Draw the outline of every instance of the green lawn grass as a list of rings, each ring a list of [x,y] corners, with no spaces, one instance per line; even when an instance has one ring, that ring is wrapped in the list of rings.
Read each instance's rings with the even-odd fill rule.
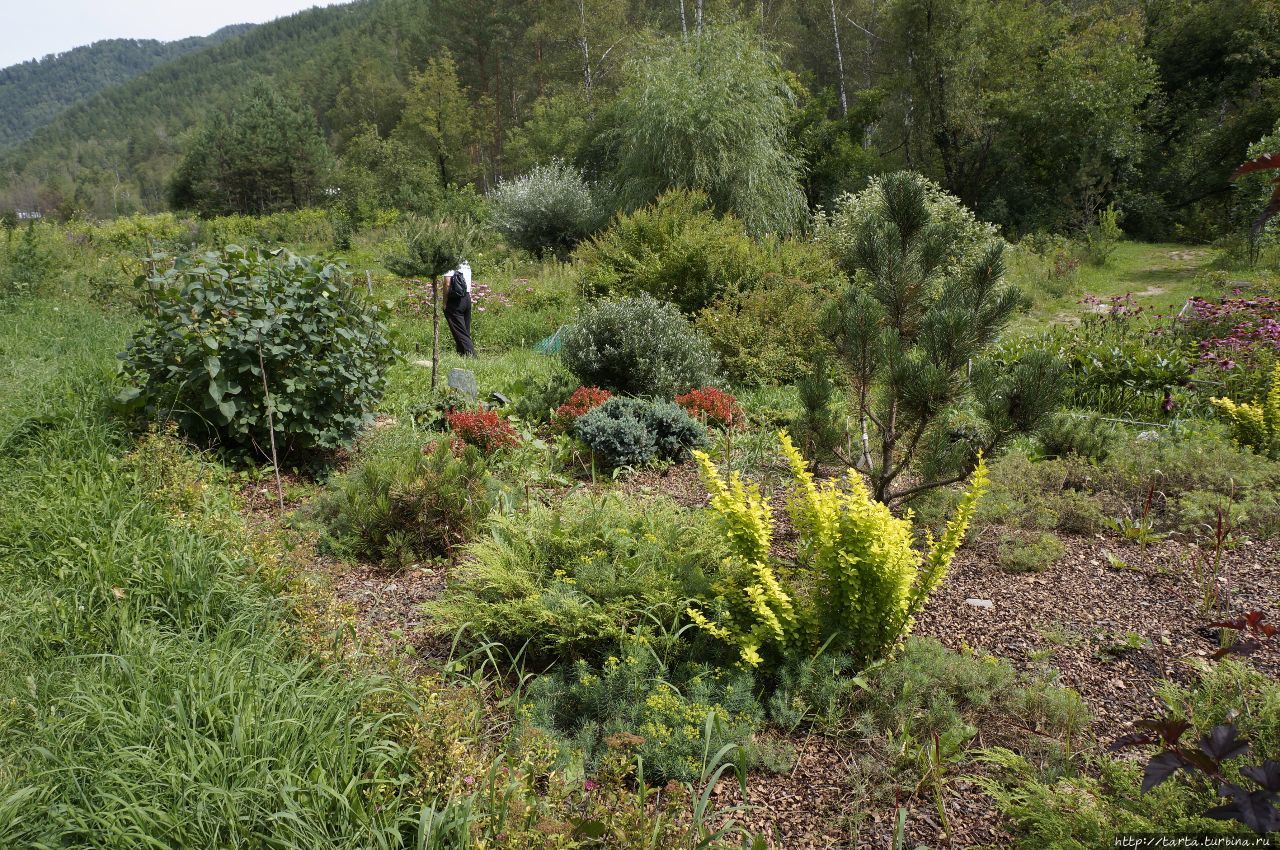
[[[1081,301],[1088,295],[1103,300],[1130,294],[1139,305],[1158,312],[1178,312],[1189,297],[1197,295],[1209,296],[1218,294],[1218,286],[1206,287],[1203,276],[1214,268],[1219,252],[1212,247],[1159,243],[1121,242],[1105,267],[1082,263],[1066,291],[1051,291],[1057,288],[1047,285],[1045,270],[1030,262],[1015,260],[1011,265],[1011,276],[1033,300],[1031,309],[1012,323],[1010,331],[1015,333],[1032,331],[1049,324],[1078,321],[1094,309]]]

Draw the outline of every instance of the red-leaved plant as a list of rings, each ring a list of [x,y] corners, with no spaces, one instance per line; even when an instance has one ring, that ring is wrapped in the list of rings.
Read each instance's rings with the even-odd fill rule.
[[[743,423],[745,417],[734,396],[715,387],[703,387],[678,396],[674,400],[693,417],[707,424],[727,428],[736,427]]]
[[[552,420],[553,429],[561,433],[570,431],[577,419],[598,407],[613,396],[610,392],[600,388],[589,386],[581,386],[574,391],[566,402],[557,408]]]
[[[1228,798],[1230,802],[1210,808],[1202,815],[1212,819],[1237,821],[1261,835],[1280,830],[1280,762],[1268,758],[1257,764],[1239,768],[1240,776],[1251,781],[1255,787],[1231,781],[1226,775],[1224,763],[1246,754],[1249,743],[1239,738],[1233,722],[1218,725],[1193,744],[1184,743],[1183,736],[1192,727],[1188,721],[1165,716],[1138,722],[1136,726],[1140,731],[1122,736],[1113,743],[1111,749],[1157,744],[1163,749],[1148,762],[1144,770],[1141,792],[1145,793],[1180,772],[1192,782],[1208,788],[1215,788],[1220,797]]]
[[[1232,781],[1224,763],[1246,755],[1250,743],[1240,738],[1234,721],[1238,714],[1233,709],[1223,722],[1193,743],[1184,742],[1184,736],[1192,728],[1189,721],[1165,715],[1139,721],[1135,726],[1138,731],[1121,736],[1111,746],[1112,751],[1138,746],[1160,745],[1161,750],[1146,764],[1140,791],[1145,793],[1178,773],[1192,783],[1208,789],[1216,789],[1218,795],[1231,801],[1211,808],[1202,814],[1207,818],[1239,822],[1261,835],[1280,831],[1280,761],[1266,757],[1260,763],[1239,767],[1241,782]],[[1249,611],[1234,619],[1212,623],[1213,627],[1237,632],[1239,636],[1235,642],[1214,654],[1215,660],[1230,654],[1246,655],[1256,651],[1279,632],[1276,627],[1266,623],[1263,612]]]
[[[447,420],[451,431],[467,443],[475,447],[483,454],[489,454],[499,449],[516,445],[519,441],[517,434],[507,421],[493,411],[479,410],[457,410],[447,413]]]

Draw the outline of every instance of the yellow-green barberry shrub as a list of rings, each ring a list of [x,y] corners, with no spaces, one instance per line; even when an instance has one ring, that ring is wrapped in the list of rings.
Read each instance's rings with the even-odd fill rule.
[[[1210,402],[1225,416],[1230,424],[1234,438],[1241,444],[1272,460],[1280,460],[1280,363],[1273,370],[1269,391],[1260,403],[1238,403],[1228,398],[1214,397]]]
[[[726,483],[706,453],[695,450],[694,455],[711,495],[711,507],[717,516],[719,528],[727,540],[732,554],[722,562],[722,573],[714,588],[715,597],[709,602],[690,605],[687,612],[694,623],[708,633],[734,647],[745,665],[756,666],[763,660],[759,650],[767,644],[783,648],[794,635],[796,623],[792,601],[774,574],[769,561],[773,525],[771,509],[756,486],[744,484],[735,471]]]
[[[912,516],[895,517],[887,505],[876,501],[859,475],[851,469],[842,484],[836,481],[818,482],[785,431],[779,437],[796,485],[787,508],[800,538],[797,555],[796,588],[785,588],[774,573],[769,557],[772,529],[772,513],[756,487],[745,485],[735,473],[726,483],[705,454],[695,453],[711,496],[711,506],[735,554],[725,562],[711,601],[689,606],[689,616],[701,629],[736,649],[744,665],[760,665],[763,649],[782,655],[812,652],[821,647],[851,654],[860,665],[885,656],[912,624],[913,618],[943,579],[987,486],[986,464],[980,461],[954,515],[936,541],[929,534],[924,554],[912,547]]]

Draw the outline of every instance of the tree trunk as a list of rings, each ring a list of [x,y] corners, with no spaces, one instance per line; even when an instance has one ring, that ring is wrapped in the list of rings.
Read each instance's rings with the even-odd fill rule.
[[[683,39],[686,40],[688,35],[685,5],[684,0],[679,0],[679,6],[681,30]]]
[[[848,106],[842,49],[840,41],[835,0],[830,0],[830,14],[833,33],[834,48],[837,66],[838,84],[838,89],[842,118],[847,117]]]
[[[582,54],[584,93],[589,115],[593,113],[592,102],[593,76],[590,53],[590,46],[587,36],[586,5],[585,0],[579,0],[580,22],[579,36],[577,40]]]

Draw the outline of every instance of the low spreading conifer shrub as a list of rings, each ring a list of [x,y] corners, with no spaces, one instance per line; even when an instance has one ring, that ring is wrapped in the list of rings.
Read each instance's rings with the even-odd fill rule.
[[[338,554],[401,565],[432,556],[444,555],[473,537],[481,521],[489,514],[497,485],[488,474],[484,458],[475,447],[441,439],[424,451],[414,449],[371,457],[334,482],[327,494],[319,502],[315,510],[327,529],[327,546]]]
[[[672,403],[630,398],[611,398],[575,421],[573,434],[610,466],[639,466],[655,461],[679,460],[690,450],[708,444],[706,428],[681,407]]]

